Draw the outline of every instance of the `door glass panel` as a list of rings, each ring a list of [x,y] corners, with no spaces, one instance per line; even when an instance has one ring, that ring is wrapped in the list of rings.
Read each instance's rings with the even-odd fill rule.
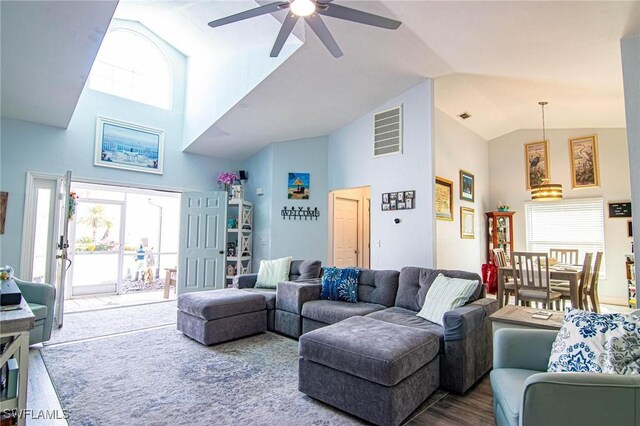
[[[48,253],[50,245],[49,242],[49,235],[51,231],[51,201],[52,191],[48,188],[37,188],[36,199],[36,210],[35,223],[34,244],[32,270],[32,280],[35,282],[50,282],[51,277],[47,277],[49,262]]]
[[[86,288],[80,292],[75,291],[75,288],[93,286],[96,293],[101,292],[115,292],[117,287],[119,251],[120,247],[121,205],[96,202],[83,202],[80,198],[74,223],[73,246],[73,276],[72,285],[74,289],[74,294],[88,294],[93,293]]]

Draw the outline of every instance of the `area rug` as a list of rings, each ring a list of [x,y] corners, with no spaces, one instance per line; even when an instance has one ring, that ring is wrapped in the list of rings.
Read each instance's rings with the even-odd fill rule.
[[[172,301],[133,306],[113,308],[91,311],[64,314],[63,328],[58,329],[54,327],[51,339],[44,345],[49,345],[106,336],[173,324],[177,322],[177,301]]]
[[[64,410],[69,413],[68,425],[321,425],[351,425],[364,423],[355,418],[312,399],[297,390],[298,342],[272,333],[265,333],[210,347],[205,347],[183,335],[173,327],[156,329],[63,345],[45,347],[41,353]]]

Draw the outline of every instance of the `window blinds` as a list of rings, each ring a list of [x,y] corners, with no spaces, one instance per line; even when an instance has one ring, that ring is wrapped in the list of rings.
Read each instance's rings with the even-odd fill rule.
[[[548,252],[552,248],[579,249],[579,262],[582,263],[585,253],[590,252],[604,251],[604,202],[600,197],[593,199],[572,199],[555,202],[531,202],[525,203],[526,226],[526,246],[528,251],[539,252]],[[605,269],[604,256],[599,274],[604,277]]]

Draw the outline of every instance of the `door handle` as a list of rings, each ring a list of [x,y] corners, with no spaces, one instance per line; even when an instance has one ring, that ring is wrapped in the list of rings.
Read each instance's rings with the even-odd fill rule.
[[[222,251],[219,251],[219,254],[224,254],[224,251],[220,250]]]

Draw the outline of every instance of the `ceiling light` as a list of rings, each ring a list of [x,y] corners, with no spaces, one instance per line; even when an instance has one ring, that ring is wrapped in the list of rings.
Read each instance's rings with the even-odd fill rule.
[[[312,14],[315,10],[315,4],[310,0],[294,0],[290,5],[291,10],[295,15],[304,17]]]
[[[558,200],[563,198],[562,185],[560,184],[553,184],[549,178],[544,178],[540,184],[531,186],[531,198],[535,201],[543,201]],[[546,141],[545,122],[544,107],[549,103],[544,101],[537,103],[541,106],[542,112],[542,129],[543,141]],[[548,159],[546,159],[547,163],[547,173],[549,173],[548,166]]]

